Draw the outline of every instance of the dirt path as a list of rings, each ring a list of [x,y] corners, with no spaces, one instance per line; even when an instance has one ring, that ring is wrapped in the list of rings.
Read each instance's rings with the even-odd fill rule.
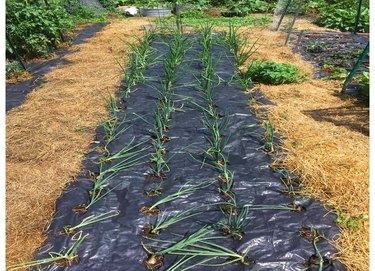
[[[7,264],[13,264],[30,260],[35,249],[41,245],[45,238],[43,230],[52,218],[55,201],[60,195],[66,183],[72,181],[79,171],[84,154],[93,138],[97,124],[105,115],[108,109],[99,94],[107,95],[118,90],[122,76],[117,60],[123,61],[127,53],[125,41],[134,41],[134,37],[142,35],[141,26],[149,24],[148,20],[140,18],[113,21],[87,43],[75,46],[71,50],[80,50],[65,58],[73,63],[61,67],[49,73],[45,77],[46,83],[35,91],[29,94],[25,103],[19,107],[12,110],[7,114],[6,132],[7,142],[7,163],[6,202]]]
[[[300,84],[281,85],[277,86],[263,85],[257,85],[261,90],[277,106],[268,106],[269,118],[283,138],[282,147],[288,151],[288,156],[279,163],[298,175],[303,179],[304,193],[319,199],[335,208],[347,211],[347,217],[353,218],[369,214],[369,108],[360,104],[357,99],[340,94],[340,83],[336,81],[325,81],[313,79],[314,68],[310,63],[303,60],[300,55],[293,53],[292,48],[288,46],[283,46],[285,36],[281,33],[272,32],[262,28],[252,28],[248,33],[252,41],[258,40],[259,48],[252,57],[297,65],[302,72],[309,73],[308,79]],[[369,269],[369,226],[367,221],[360,221],[358,229],[342,228],[340,238],[335,244],[341,253],[336,257],[345,264],[352,271],[364,271]],[[303,29],[310,28],[307,22],[303,21]]]

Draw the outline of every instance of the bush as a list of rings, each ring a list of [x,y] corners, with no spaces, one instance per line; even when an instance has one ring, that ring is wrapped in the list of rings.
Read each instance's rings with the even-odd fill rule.
[[[95,18],[100,18],[93,11],[83,6],[76,0],[72,0],[65,6],[59,1],[49,1],[47,6],[44,2],[34,1],[6,0],[6,32],[17,51],[21,55],[28,58],[43,56],[48,55],[62,40],[62,34],[71,31],[77,22],[83,22]],[[11,50],[7,46],[7,52],[12,54]]]
[[[310,5],[311,8],[319,10],[319,15],[316,21],[317,24],[324,27],[341,30],[342,31],[353,31],[357,12],[357,0],[348,0],[338,1],[334,0],[326,1],[318,0],[320,1],[313,1]],[[369,5],[368,1],[364,1],[362,6],[358,29],[359,32],[369,32]]]
[[[306,74],[300,74],[297,67],[289,64],[282,64],[270,61],[255,60],[249,64],[247,75],[251,78],[252,82],[262,83],[267,84],[275,84],[273,85],[281,84],[296,83],[301,81],[305,78]]]
[[[16,61],[10,61],[6,60],[6,79],[9,79],[12,75],[17,74],[19,74],[23,72],[24,70],[20,64]]]

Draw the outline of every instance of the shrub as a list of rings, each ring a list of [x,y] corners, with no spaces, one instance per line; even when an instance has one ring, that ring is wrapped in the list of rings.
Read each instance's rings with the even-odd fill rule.
[[[72,0],[67,4],[63,5],[61,1],[50,1],[46,4],[32,1],[6,0],[6,32],[20,55],[30,58],[48,55],[62,40],[62,34],[71,31],[77,22],[81,22],[98,17],[94,12],[87,8],[82,6],[77,0]],[[7,48],[8,53],[11,53],[8,46]]]
[[[283,64],[270,61],[255,60],[249,64],[247,75],[251,78],[253,82],[263,83],[268,84],[275,84],[273,85],[281,84],[294,83],[302,81],[306,76],[305,74],[300,74],[300,73],[297,67],[289,64]]]
[[[24,70],[21,66],[17,61],[12,61],[6,60],[6,78],[9,79],[12,75],[17,74],[19,74],[23,72]]]
[[[312,1],[310,4],[310,8],[319,10],[319,15],[316,21],[318,25],[343,31],[353,31],[357,12],[357,0],[333,0],[327,1],[320,0],[316,1]],[[363,1],[359,23],[358,28],[358,32],[369,32],[369,5],[368,1]]]

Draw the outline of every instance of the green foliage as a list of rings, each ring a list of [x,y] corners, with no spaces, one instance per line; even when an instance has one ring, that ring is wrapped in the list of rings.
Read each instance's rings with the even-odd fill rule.
[[[212,24],[219,27],[227,27],[230,25],[237,27],[248,25],[260,26],[264,26],[268,24],[272,21],[272,18],[266,17],[259,17],[261,16],[254,17],[249,16],[241,18],[233,17],[235,18],[217,17],[191,18],[182,18],[183,25],[186,26],[196,27],[198,28],[203,25]],[[167,24],[171,22],[175,22],[175,16],[171,16],[166,18],[159,18],[155,21],[162,24],[166,23]]]
[[[297,67],[289,64],[284,64],[278,63],[271,61],[264,61],[257,59],[249,64],[247,75],[248,73],[253,82],[278,85],[276,84],[284,84],[301,82],[305,78],[306,74],[300,74],[300,73]]]
[[[7,79],[11,77],[12,75],[22,73],[24,71],[21,65],[16,61],[12,61],[6,60],[6,77]]]
[[[323,80],[345,80],[348,75],[348,71],[346,69],[339,67],[338,67],[331,65],[327,64],[323,66],[323,69],[327,72],[331,74],[329,75],[324,77]]]
[[[361,221],[368,221],[368,219],[369,219],[367,215],[363,215],[354,217],[350,216],[345,212],[341,210],[339,210],[335,213],[337,214],[337,220],[336,218],[335,222],[342,226],[352,229],[357,229],[359,226]]]
[[[365,71],[364,71],[362,72],[361,72],[358,78],[359,83],[362,83],[364,86],[359,91],[364,95],[368,97],[369,97],[370,87],[370,73]]]
[[[20,55],[27,57],[35,57],[48,55],[52,49],[62,42],[62,37],[63,33],[70,32],[77,22],[86,21],[96,16],[92,11],[85,8],[75,0],[70,1],[69,5],[65,6],[59,1],[54,1],[44,2],[34,1],[6,0],[6,30],[7,34]]]
[[[272,5],[262,0],[243,0],[239,1],[233,2],[232,3],[228,5],[228,11],[224,12],[223,11],[223,16],[233,15],[236,16],[243,16],[247,15],[251,13],[263,13],[269,11],[272,7]]]
[[[203,13],[202,11],[198,10],[193,10],[189,9],[181,12],[181,18],[198,19],[208,18],[209,16]]]
[[[118,3],[122,1],[117,0],[99,0],[99,1],[104,8],[109,9],[110,9],[114,8],[120,4]]]
[[[353,31],[357,12],[357,0],[331,1],[324,1],[321,0],[317,1],[313,1],[310,5],[311,8],[319,9],[319,16],[316,22],[319,25],[330,28],[337,29],[344,31]],[[369,16],[370,14],[368,4],[364,1],[361,12],[358,28],[360,32],[369,32]]]

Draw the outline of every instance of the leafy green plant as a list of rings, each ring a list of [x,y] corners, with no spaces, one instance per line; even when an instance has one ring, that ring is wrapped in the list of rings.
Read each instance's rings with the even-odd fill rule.
[[[354,217],[349,215],[349,214],[342,210],[336,210],[337,218],[335,221],[337,223],[342,226],[346,227],[350,229],[357,229],[359,226],[361,221],[366,221],[369,219],[367,215],[363,215]]]
[[[12,76],[22,73],[24,70],[20,64],[16,61],[12,61],[6,60],[6,78],[8,79]]]
[[[76,23],[88,21],[99,18],[103,20],[102,15],[98,15],[84,7],[76,0],[71,0],[68,5],[63,1],[58,0],[46,2],[38,1],[28,1],[6,0],[6,32],[12,43],[20,55],[29,58],[44,56],[48,55],[58,45],[63,41],[64,34],[71,32]]]
[[[361,91],[359,92],[366,96],[369,97],[370,93],[370,73],[365,71],[364,71],[362,72],[361,72],[358,78],[358,82],[364,85],[363,86],[359,91]]]
[[[307,74],[301,74],[296,66],[289,64],[285,64],[277,63],[273,61],[264,61],[257,59],[250,63],[248,67],[248,75],[252,80],[254,82],[268,84],[273,84],[275,85],[280,84],[284,84],[295,83],[300,82],[304,80]]]
[[[329,75],[322,78],[324,80],[345,80],[348,75],[348,71],[346,69],[332,65],[328,64],[324,64],[326,65],[323,65],[323,71],[324,71],[330,74]]]
[[[327,48],[328,44],[324,42],[315,41],[317,42],[310,42],[305,49],[307,52],[314,53],[320,53],[325,51],[328,47]]]
[[[352,1],[334,1],[334,3],[328,3],[322,4],[319,8],[319,16],[316,22],[319,25],[330,28],[337,29],[343,31],[354,31],[354,25],[357,12],[357,5]],[[369,32],[369,14],[370,16],[369,7],[363,6],[361,11],[359,23],[359,32]]]

